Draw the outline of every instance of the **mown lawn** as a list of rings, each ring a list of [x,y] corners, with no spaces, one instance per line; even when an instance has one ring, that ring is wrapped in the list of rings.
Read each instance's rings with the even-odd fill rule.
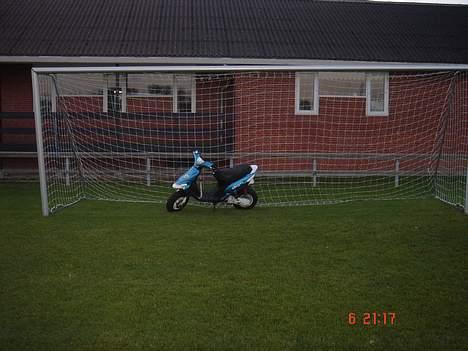
[[[0,184],[0,350],[388,350],[466,350],[468,343],[468,258],[468,218],[456,209],[434,200],[356,202],[330,206],[275,208],[262,207],[249,211],[188,207],[182,213],[168,214],[160,204],[135,204],[86,201],[48,218],[41,217],[38,184]],[[358,317],[373,311],[396,313],[395,325],[363,325],[361,317],[355,325],[348,325],[348,314],[353,311]]]

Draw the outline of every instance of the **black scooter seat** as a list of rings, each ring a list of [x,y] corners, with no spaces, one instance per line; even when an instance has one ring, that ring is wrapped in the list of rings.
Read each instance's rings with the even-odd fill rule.
[[[226,168],[216,169],[213,174],[214,176],[221,185],[228,185],[240,179],[251,172],[252,168],[246,164],[242,164],[244,165],[239,165],[232,168]]]

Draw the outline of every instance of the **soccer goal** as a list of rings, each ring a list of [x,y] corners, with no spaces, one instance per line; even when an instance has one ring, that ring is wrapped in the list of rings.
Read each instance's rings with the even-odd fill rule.
[[[358,200],[414,199],[435,197],[450,204],[467,208],[468,173],[468,75],[466,71],[420,71],[380,67],[372,70],[348,67],[262,66],[221,66],[160,67],[104,67],[32,68],[33,88],[43,214],[47,215],[84,199],[141,202],[164,202],[173,190],[170,184],[192,163],[191,152],[196,149],[220,167],[228,167],[242,163],[257,164],[259,168],[255,188],[259,196],[259,205],[268,206],[316,205]],[[200,179],[209,185],[211,175],[207,174]]]

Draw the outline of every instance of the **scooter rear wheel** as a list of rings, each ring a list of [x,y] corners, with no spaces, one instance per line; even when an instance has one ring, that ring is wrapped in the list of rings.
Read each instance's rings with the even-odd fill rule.
[[[189,196],[186,194],[179,191],[178,191],[174,193],[167,199],[166,206],[167,211],[172,212],[181,211],[187,204],[189,200]]]
[[[234,204],[235,209],[250,209],[254,207],[255,207],[256,203],[257,203],[258,199],[256,192],[252,188],[248,187],[246,191],[238,196],[236,198],[241,201],[240,202],[239,204]]]

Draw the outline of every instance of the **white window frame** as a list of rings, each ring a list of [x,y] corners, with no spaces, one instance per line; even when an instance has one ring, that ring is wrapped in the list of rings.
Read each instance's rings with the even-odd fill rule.
[[[172,76],[172,94],[168,95],[164,94],[146,94],[132,95],[127,94],[128,78],[128,73],[125,77],[125,84],[122,86],[126,89],[122,89],[122,99],[126,101],[122,103],[122,112],[127,112],[127,98],[152,97],[172,97],[172,113],[178,113],[178,99],[176,77],[175,73]],[[191,81],[191,113],[196,113],[196,80],[194,74],[184,74],[184,76],[190,77]],[[123,109],[125,106],[125,110]]]
[[[191,81],[191,113],[196,113],[196,80],[194,75],[192,74],[187,74],[184,76],[190,77]],[[176,75],[173,75],[173,96],[172,94],[173,102],[173,113],[179,113],[178,108],[178,96],[177,89],[178,91],[176,80]]]
[[[122,90],[121,97],[121,112],[127,112],[127,88],[128,78],[128,74],[124,73],[126,74],[121,75],[124,80],[124,84],[121,85],[121,92]]]
[[[51,108],[52,112],[57,112],[57,93],[55,85],[52,82],[51,95]]]
[[[108,87],[107,80],[105,80],[104,84],[103,93],[102,98],[103,96],[103,112],[107,113],[108,111]]]
[[[317,72],[303,72],[305,73],[296,72],[295,77],[295,115],[319,115],[319,81]],[[314,75],[314,83],[313,110],[300,110],[300,78],[306,74],[309,75]]]
[[[127,91],[126,93],[127,85],[127,74],[121,74],[120,78],[121,84],[120,83],[121,95],[121,111],[118,112],[127,112]],[[103,112],[108,113],[109,111],[108,102],[108,98],[109,82],[108,78],[104,73],[103,78],[103,86],[104,84],[102,97],[103,99]],[[79,96],[83,96],[85,95],[81,95]]]
[[[372,73],[367,73],[366,76],[366,116],[382,116],[384,117],[389,116],[389,72],[374,72]],[[384,75],[384,111],[371,111],[371,78],[374,76],[381,76]]]
[[[332,96],[338,98],[346,98],[350,97],[357,98],[366,98],[366,116],[378,116],[385,117],[389,116],[389,72],[373,72],[371,73],[366,73],[365,79],[366,81],[366,92],[365,96]],[[319,115],[319,105],[320,97],[332,97],[327,95],[319,95],[319,76],[318,72],[296,72],[295,77],[295,115]],[[305,73],[309,75],[314,73],[314,95],[313,99],[314,103],[313,110],[300,110],[300,82],[301,76]],[[371,78],[376,75],[384,77],[384,111],[371,111]]]

